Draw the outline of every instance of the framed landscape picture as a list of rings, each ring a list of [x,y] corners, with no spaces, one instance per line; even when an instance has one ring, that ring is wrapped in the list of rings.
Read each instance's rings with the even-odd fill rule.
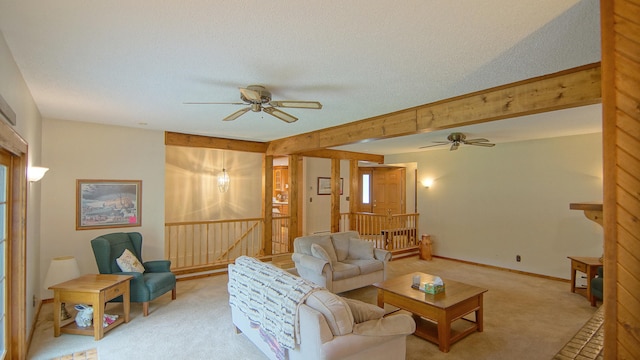
[[[76,212],[76,230],[141,226],[141,194],[142,180],[82,180],[78,179],[76,186],[77,197]]]
[[[331,193],[331,178],[329,177],[318,177],[317,180],[317,194],[320,195],[330,195]],[[340,178],[340,195],[344,194],[343,193],[343,178]]]

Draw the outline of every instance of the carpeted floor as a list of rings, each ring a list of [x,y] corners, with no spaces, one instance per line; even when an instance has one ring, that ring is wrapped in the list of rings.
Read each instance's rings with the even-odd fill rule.
[[[484,298],[484,332],[471,334],[453,345],[449,353],[440,352],[437,346],[414,336],[407,338],[407,359],[551,359],[582,327],[596,311],[582,295],[570,292],[569,283],[524,275],[437,258],[427,261],[411,258],[390,262],[388,277],[419,271],[487,288]],[[150,304],[150,316],[142,317],[141,304],[132,304],[131,322],[116,327],[98,342],[89,336],[63,334],[57,338],[53,337],[51,303],[43,305],[36,327],[29,352],[28,359],[50,359],[95,348],[101,360],[118,359],[210,359],[214,358],[265,359],[264,355],[244,336],[236,334],[230,318],[226,275],[178,282],[178,300],[172,301],[168,293]],[[372,286],[340,294],[376,304],[376,289]],[[107,311],[118,312],[120,304],[108,304]]]

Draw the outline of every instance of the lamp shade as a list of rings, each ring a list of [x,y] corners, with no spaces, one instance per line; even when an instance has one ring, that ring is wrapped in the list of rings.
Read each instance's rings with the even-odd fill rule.
[[[62,257],[57,257],[52,259],[44,281],[44,286],[46,290],[51,286],[76,278],[80,276],[80,269],[74,256],[64,256]]]

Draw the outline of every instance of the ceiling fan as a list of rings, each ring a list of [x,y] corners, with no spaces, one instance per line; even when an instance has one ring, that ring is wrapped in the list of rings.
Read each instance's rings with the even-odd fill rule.
[[[447,137],[448,141],[434,141],[436,144],[424,146],[420,147],[420,149],[449,144],[451,144],[450,151],[457,150],[460,144],[490,147],[496,146],[494,143],[489,143],[489,140],[483,138],[469,139],[467,140],[465,134],[458,132],[454,132]]]
[[[299,119],[277,108],[292,108],[315,109],[322,109],[321,103],[316,101],[306,101],[286,100],[272,101],[271,94],[264,86],[258,85],[250,85],[245,88],[239,88],[240,92],[240,97],[243,102],[186,102],[183,104],[220,104],[243,105],[249,106],[239,110],[224,118],[223,121],[231,121],[236,119],[250,110],[254,112],[258,112],[262,111],[279,119],[288,123],[296,122]]]

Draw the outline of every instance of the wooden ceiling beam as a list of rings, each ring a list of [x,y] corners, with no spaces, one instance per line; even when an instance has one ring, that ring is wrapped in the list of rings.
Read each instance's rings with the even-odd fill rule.
[[[379,164],[384,163],[384,155],[371,154],[355,152],[335,150],[325,149],[320,150],[315,150],[306,152],[302,152],[296,155],[308,157],[327,158],[343,160],[348,160],[365,161]]]
[[[528,115],[593,104],[601,102],[601,70],[600,63],[594,63],[559,72],[488,89],[396,112],[329,128],[276,140],[269,143],[267,154],[276,154],[281,155],[294,154],[362,142],[408,135]]]
[[[165,132],[165,145],[192,147],[207,148],[240,151],[248,152],[265,153],[268,147],[268,143],[252,141],[238,140],[213,137],[170,132]]]

